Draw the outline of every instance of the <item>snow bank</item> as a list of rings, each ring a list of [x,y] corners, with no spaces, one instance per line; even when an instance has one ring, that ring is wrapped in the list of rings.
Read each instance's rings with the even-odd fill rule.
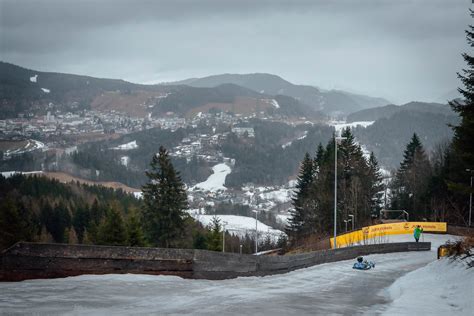
[[[137,144],[136,140],[133,141],[128,143],[122,144],[116,147],[111,148],[113,149],[118,150],[129,150],[138,148],[138,144]]]
[[[392,301],[383,315],[472,315],[474,308],[474,271],[467,268],[466,262],[445,258],[431,263],[421,268],[407,274],[396,281],[388,288],[388,293]]]
[[[234,215],[216,215],[220,220],[221,225],[225,222],[227,222],[225,229],[230,233],[238,236],[243,237],[247,234],[251,236],[255,234],[255,227],[256,223],[255,218],[251,217],[242,216]],[[285,233],[279,230],[273,228],[257,220],[257,228],[259,236],[259,241],[264,241],[269,235],[273,242],[276,242],[281,235],[285,235]],[[214,216],[215,215],[202,215],[195,211],[197,210],[189,210],[190,215],[205,226],[210,225]]]
[[[38,75],[36,74],[32,77],[30,77],[30,82],[36,83],[37,81],[37,79]]]
[[[198,189],[202,189],[201,190],[214,192],[220,190],[224,190],[228,189],[224,185],[226,176],[231,173],[231,168],[227,165],[225,163],[221,163],[216,165],[212,168],[213,172],[206,181],[197,184],[190,190]]]
[[[45,93],[50,93],[50,90],[45,88],[41,88],[41,90]]]

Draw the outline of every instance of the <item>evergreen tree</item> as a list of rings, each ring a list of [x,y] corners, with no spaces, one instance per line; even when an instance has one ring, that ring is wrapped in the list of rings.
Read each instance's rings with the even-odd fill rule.
[[[454,100],[450,102],[452,109],[459,114],[461,121],[460,125],[453,128],[454,130],[453,146],[456,153],[460,158],[463,164],[463,168],[474,169],[474,56],[466,53],[461,54],[467,64],[467,69],[463,69],[463,74],[457,73],[464,87],[458,89],[464,98],[462,101]],[[465,31],[467,41],[470,47],[474,47],[474,26],[470,25],[468,30]],[[474,11],[470,10],[471,17],[474,17]]]
[[[196,231],[193,236],[193,248],[196,249],[208,249],[207,239],[205,234],[204,234],[200,231]]]
[[[145,246],[145,240],[141,224],[138,217],[135,213],[136,212],[131,212],[128,219],[127,224],[127,244],[130,246],[142,247]]]
[[[410,211],[413,219],[421,219],[429,215],[427,211],[429,207],[427,200],[428,187],[431,174],[431,169],[429,160],[425,153],[422,145],[417,135],[415,133],[406,147],[404,154],[404,158],[400,165],[392,185],[392,208]]]
[[[310,189],[313,182],[314,172],[314,168],[313,161],[308,153],[306,153],[301,164],[296,186],[296,195],[292,198],[293,204],[293,208],[290,212],[291,217],[289,218],[287,227],[286,228],[286,232],[294,242],[307,233],[304,229],[305,223],[306,225],[311,214],[310,204],[311,200],[309,198]]]
[[[82,206],[78,206],[74,214],[72,221],[73,226],[77,236],[78,243],[83,244],[85,231],[90,221],[90,214],[87,205],[80,205]]]
[[[207,242],[208,250],[218,251],[222,251],[222,234],[220,220],[217,216],[214,216],[209,226],[210,231],[209,236]]]
[[[184,185],[177,171],[175,171],[168,153],[165,148],[161,145],[158,155],[154,155],[150,165],[152,169],[145,173],[149,179],[148,183],[142,187],[144,203],[143,217],[146,237],[151,243],[161,247],[168,248],[176,244],[177,240],[182,235],[185,225],[185,220],[186,214],[184,210],[187,208],[187,197]]]
[[[448,189],[445,199],[450,207],[450,212],[447,217],[453,222],[464,225],[468,224],[468,218],[469,206],[466,202],[468,195],[474,193],[473,188],[470,186],[468,169],[472,175],[474,168],[474,73],[474,56],[465,52],[462,55],[467,65],[458,76],[464,86],[457,89],[462,95],[462,100],[454,100],[450,102],[452,109],[459,114],[461,121],[459,125],[453,127],[454,133],[452,147],[447,156],[444,173],[447,177],[443,178]],[[466,38],[470,48],[474,47],[474,26],[470,25],[466,31]],[[471,17],[474,17],[474,11],[470,10]]]
[[[382,175],[379,168],[378,162],[373,152],[372,151],[368,161],[369,171],[368,178],[370,186],[370,190],[368,191],[370,202],[370,208],[372,212],[372,215],[378,215],[381,209],[383,192],[384,186],[382,182]]]
[[[127,244],[127,231],[124,222],[120,213],[114,208],[110,208],[108,211],[104,221],[99,225],[98,230],[97,243],[103,245],[111,245],[118,246]]]
[[[32,226],[27,217],[22,216],[15,201],[11,196],[7,196],[0,205],[0,249],[6,248],[12,245],[16,242],[21,241],[32,241],[33,235]]]

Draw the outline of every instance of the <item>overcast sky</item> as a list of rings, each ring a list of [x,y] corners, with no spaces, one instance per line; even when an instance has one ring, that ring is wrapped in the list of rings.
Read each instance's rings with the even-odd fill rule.
[[[340,89],[384,97],[398,104],[414,100],[429,101],[440,97],[456,88],[460,84],[455,73],[465,66],[460,54],[470,49],[465,42],[464,29],[474,22],[468,13],[472,0],[465,0],[317,1],[200,0],[188,1],[117,0],[93,1],[44,0],[37,1],[0,0],[0,59],[32,69],[89,75],[98,77],[117,78],[143,83],[170,81],[222,73],[243,73],[264,72],[276,74],[294,83],[309,84],[328,89]]]

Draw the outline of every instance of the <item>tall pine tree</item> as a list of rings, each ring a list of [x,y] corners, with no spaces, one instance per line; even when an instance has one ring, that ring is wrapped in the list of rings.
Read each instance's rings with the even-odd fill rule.
[[[461,119],[460,125],[453,128],[454,130],[453,146],[456,153],[460,158],[463,163],[463,167],[473,169],[474,167],[474,56],[464,52],[462,55],[467,65],[467,69],[463,69],[458,75],[464,87],[457,90],[464,96],[463,101],[454,100],[450,102],[450,104],[454,111],[458,113]],[[468,44],[472,47],[474,47],[474,26],[470,25],[468,30],[465,31]],[[470,10],[471,17],[474,17],[474,11]]]
[[[187,197],[184,185],[178,173],[173,166],[167,150],[161,145],[158,154],[153,156],[150,166],[152,168],[145,173],[150,180],[142,188],[144,202],[143,217],[146,237],[150,243],[160,247],[168,248],[174,246],[178,240],[182,235],[185,225],[185,221],[187,204]]]
[[[308,224],[308,220],[310,216],[311,209],[309,203],[310,189],[313,182],[314,172],[314,168],[313,161],[308,153],[306,153],[300,167],[300,171],[298,176],[296,188],[296,194],[293,198],[293,208],[290,212],[291,217],[289,219],[286,231],[292,241],[298,240],[301,237],[307,233],[304,229],[305,224]]]
[[[431,172],[430,162],[418,137],[415,133],[406,147],[403,160],[400,165],[395,178],[392,184],[392,209],[409,210],[411,219],[423,219],[430,215],[428,212],[429,207],[428,198],[428,189]]]

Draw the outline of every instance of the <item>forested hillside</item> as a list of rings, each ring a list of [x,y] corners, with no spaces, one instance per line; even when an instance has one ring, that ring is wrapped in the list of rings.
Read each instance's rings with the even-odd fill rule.
[[[349,123],[359,121],[375,121],[382,118],[389,118],[393,115],[397,113],[406,111],[413,112],[424,113],[439,114],[447,116],[457,116],[448,105],[444,104],[435,103],[415,102],[411,102],[406,104],[398,106],[393,104],[359,111],[349,114],[346,121]]]
[[[364,144],[367,150],[374,152],[378,159],[381,165],[387,168],[395,168],[402,159],[404,147],[414,133],[418,134],[424,145],[428,151],[434,150],[438,144],[449,142],[453,135],[450,125],[456,125],[459,121],[458,117],[454,115],[445,115],[440,113],[436,113],[416,111],[399,111],[387,118],[381,118],[377,120],[371,125],[365,128],[359,127],[355,128],[354,133],[360,143]]]

